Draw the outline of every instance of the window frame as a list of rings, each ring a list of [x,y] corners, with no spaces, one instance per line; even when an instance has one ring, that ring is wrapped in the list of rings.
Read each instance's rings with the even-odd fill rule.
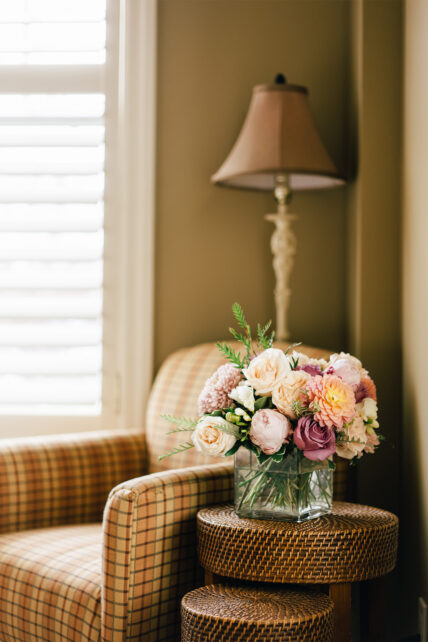
[[[153,375],[154,253],[155,137],[157,0],[107,0],[106,64],[80,67],[77,82],[74,65],[0,66],[1,93],[39,93],[106,92],[105,130],[106,136],[104,211],[104,227],[105,233],[104,256],[108,257],[104,264],[103,316],[102,410],[100,415],[0,415],[0,438],[142,426],[146,403]]]

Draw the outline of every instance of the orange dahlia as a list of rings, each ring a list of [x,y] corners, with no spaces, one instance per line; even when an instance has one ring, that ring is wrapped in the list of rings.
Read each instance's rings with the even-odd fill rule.
[[[347,384],[343,382],[341,378],[335,375],[327,374],[323,376],[319,375],[311,378],[306,384],[305,388],[308,393],[308,397],[314,411],[315,409],[314,418],[321,426],[334,427],[341,429],[344,423],[348,423],[353,419],[355,412],[355,396],[351,387]]]

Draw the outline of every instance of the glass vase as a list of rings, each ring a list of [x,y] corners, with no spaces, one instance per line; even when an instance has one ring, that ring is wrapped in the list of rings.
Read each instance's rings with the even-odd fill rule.
[[[277,464],[270,457],[260,464],[254,453],[242,447],[235,453],[234,483],[235,512],[241,517],[274,520],[302,522],[331,512],[332,500],[332,471],[328,466],[328,461],[309,461],[298,451],[294,451]]]

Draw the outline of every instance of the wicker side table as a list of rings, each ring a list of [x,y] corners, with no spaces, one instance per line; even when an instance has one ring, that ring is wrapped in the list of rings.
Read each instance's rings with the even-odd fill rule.
[[[181,606],[182,622],[182,642],[281,642],[289,642],[295,640],[301,642],[331,642],[333,634],[333,603],[327,595],[319,593],[280,589],[272,590],[242,586],[232,586],[217,584],[196,589],[184,595]]]
[[[212,584],[216,577],[284,584],[298,584],[323,585],[328,591],[335,605],[334,639],[343,642],[350,638],[351,583],[380,577],[390,572],[395,567],[398,541],[398,518],[391,513],[371,507],[339,502],[334,502],[332,514],[302,523],[266,521],[238,518],[231,505],[223,505],[206,508],[199,511],[197,517],[199,560],[206,573],[206,584]]]

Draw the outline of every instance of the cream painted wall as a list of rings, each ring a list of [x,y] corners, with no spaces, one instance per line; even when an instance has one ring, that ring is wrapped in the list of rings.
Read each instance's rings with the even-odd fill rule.
[[[327,147],[343,171],[346,162],[347,122],[349,3],[333,0],[159,0],[158,65],[158,141],[157,158],[155,359],[157,367],[167,354],[179,347],[224,337],[231,322],[230,308],[235,299],[241,302],[253,323],[273,317],[273,277],[269,244],[272,226],[263,219],[263,214],[275,209],[271,195],[218,188],[211,185],[209,179],[227,155],[241,127],[249,102],[253,85],[272,81],[277,72],[283,71],[290,81],[308,86],[316,120]],[[296,195],[293,208],[301,215],[296,225],[299,248],[293,279],[293,297],[290,323],[295,339],[323,347],[340,348],[345,342],[345,243],[346,187],[331,191]]]
[[[428,3],[424,0],[408,0],[405,4],[404,131],[403,258],[403,315],[404,405],[403,449],[405,462],[403,474],[403,518],[402,522],[403,550],[407,553],[404,569],[403,601],[406,607],[406,616],[416,622],[416,599],[420,595],[428,602],[428,416],[427,412],[428,384],[426,365],[428,361],[428,216],[427,195],[428,173]],[[404,599],[410,593],[412,600]]]

